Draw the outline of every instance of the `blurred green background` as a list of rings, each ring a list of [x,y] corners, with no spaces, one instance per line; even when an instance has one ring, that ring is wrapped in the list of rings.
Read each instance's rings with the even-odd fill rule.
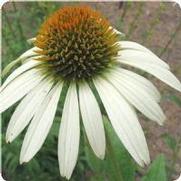
[[[176,179],[181,171],[181,137],[180,133],[181,127],[181,98],[179,93],[169,88],[150,76],[147,75],[159,88],[162,94],[161,104],[167,117],[165,125],[161,127],[140,115],[139,117],[145,132],[152,160],[152,164],[147,168],[142,169],[137,166],[126,151],[109,125],[107,127],[109,134],[107,139],[111,139],[113,150],[107,152],[105,160],[101,161],[96,158],[89,146],[85,137],[81,136],[79,159],[73,174],[71,180],[96,181],[98,180],[119,181],[122,173],[124,181],[132,181],[136,180],[149,181],[163,181]],[[181,12],[178,6],[173,3],[145,2],[98,2],[96,3],[82,3],[87,4],[100,11],[108,18],[112,25],[125,34],[125,39],[138,42],[146,46],[171,65],[172,72],[181,80]],[[39,27],[47,16],[56,10],[66,5],[79,4],[81,3],[58,2],[7,2],[2,9],[2,68],[15,59],[25,51],[31,47],[26,40],[36,36]],[[2,116],[2,173],[4,178],[9,181],[40,181],[44,180],[48,181],[65,180],[59,176],[57,153],[57,138],[60,118],[56,116],[52,129],[45,143],[42,148],[38,153],[30,162],[23,165],[19,165],[19,154],[25,131],[11,144],[5,144],[5,133],[8,122],[14,110],[15,106],[6,111]],[[60,106],[57,113],[61,113],[62,110]],[[82,129],[82,135],[84,134]]]

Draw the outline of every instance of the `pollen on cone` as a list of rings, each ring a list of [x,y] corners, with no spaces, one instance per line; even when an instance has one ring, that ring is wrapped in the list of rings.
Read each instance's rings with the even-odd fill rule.
[[[37,60],[43,61],[48,63],[57,76],[57,74],[64,78],[77,79],[92,77],[93,75],[97,74],[109,66],[115,56],[117,55],[118,49],[116,42],[118,42],[118,36],[115,32],[110,26],[109,22],[98,12],[86,6],[75,6],[71,7],[66,7],[62,8],[49,17],[43,24],[40,29],[36,39],[35,45],[41,49],[38,53],[43,56]]]

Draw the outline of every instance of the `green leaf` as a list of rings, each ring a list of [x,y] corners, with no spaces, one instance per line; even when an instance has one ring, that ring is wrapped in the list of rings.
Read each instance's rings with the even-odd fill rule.
[[[174,137],[173,137],[169,134],[165,133],[167,134],[163,134],[162,136],[166,145],[171,149],[174,151],[175,150],[177,146],[177,142]]]
[[[167,181],[166,170],[165,156],[162,154],[158,156],[157,157],[150,166],[147,173],[141,180],[142,181]]]
[[[105,162],[97,158],[93,152],[93,151],[88,144],[90,144],[87,142],[89,141],[85,142],[85,149],[84,147],[85,151],[86,159],[88,163],[88,164],[92,171],[97,172],[102,172],[103,170],[103,163],[101,162]]]
[[[111,173],[113,177],[114,176],[115,176],[120,180],[118,177],[122,175],[122,179],[126,181],[128,180],[130,181],[134,181],[135,174],[135,170],[136,168],[134,163],[131,157],[128,152],[125,148],[116,134],[109,121],[107,118],[104,118],[104,121],[106,129],[108,135],[106,136],[109,138],[110,142],[110,144],[107,139],[107,147],[112,147],[108,150],[113,149],[110,151],[108,151],[108,156],[107,154],[108,159],[107,164],[107,173]],[[110,180],[112,180],[111,177]],[[111,145],[108,145],[109,144]]]
[[[177,104],[177,105],[181,107],[181,100],[178,96],[174,95],[170,95],[169,98],[171,100]]]
[[[105,116],[104,120],[106,133],[107,135],[106,144],[106,152],[105,159],[103,160],[98,159],[94,154],[92,150],[88,144],[88,142],[85,143],[85,152],[88,164],[90,168],[93,172],[92,180],[105,180],[106,177],[108,180],[121,181],[119,180],[130,181],[134,181],[135,174],[135,170],[136,168],[134,163],[133,162],[131,157],[127,151],[124,147],[119,139],[115,133],[114,130],[109,122],[109,121]]]

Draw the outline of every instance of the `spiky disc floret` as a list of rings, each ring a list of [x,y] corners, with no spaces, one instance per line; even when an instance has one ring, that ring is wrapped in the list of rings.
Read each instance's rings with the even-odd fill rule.
[[[77,6],[73,7],[65,7],[59,10],[49,17],[44,23],[41,27],[39,33],[36,38],[35,46],[43,49],[37,53],[44,56],[40,60],[45,62],[48,66],[49,70],[52,70],[55,74],[68,79],[77,79],[88,78],[98,74],[103,71],[108,67],[114,62],[113,58],[117,55],[118,49],[115,43],[118,41],[118,36],[110,26],[108,21],[99,13],[86,6]]]

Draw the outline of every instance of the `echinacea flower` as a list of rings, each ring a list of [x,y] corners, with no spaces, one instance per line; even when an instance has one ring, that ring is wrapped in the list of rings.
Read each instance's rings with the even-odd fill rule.
[[[22,131],[25,127],[29,124],[22,146],[20,157],[20,163],[27,162],[38,152],[45,140],[52,125],[61,93],[65,86],[65,84],[69,86],[65,98],[62,115],[60,119],[60,127],[58,143],[58,155],[60,171],[61,175],[69,179],[70,178],[77,161],[79,147],[80,127],[80,117],[82,118],[83,124],[91,147],[98,158],[103,159],[105,155],[106,142],[102,114],[95,93],[97,91],[113,128],[124,145],[130,154],[141,167],[150,163],[150,158],[148,149],[144,134],[135,112],[135,108],[152,120],[162,125],[165,119],[165,115],[159,105],[160,97],[160,93],[152,83],[142,76],[132,71],[125,69],[124,65],[135,67],[151,74],[177,90],[181,92],[181,85],[177,78],[171,73],[168,65],[149,50],[136,42],[126,41],[120,41],[119,32],[110,26],[109,22],[98,12],[88,7],[80,6],[65,7],[57,11],[46,20],[41,27],[36,38],[33,38],[34,47],[29,50],[20,56],[15,62],[23,61],[23,64],[11,73],[0,88],[0,112],[4,111],[21,99],[22,99],[12,116],[7,129],[6,138],[7,142],[12,142]]]

